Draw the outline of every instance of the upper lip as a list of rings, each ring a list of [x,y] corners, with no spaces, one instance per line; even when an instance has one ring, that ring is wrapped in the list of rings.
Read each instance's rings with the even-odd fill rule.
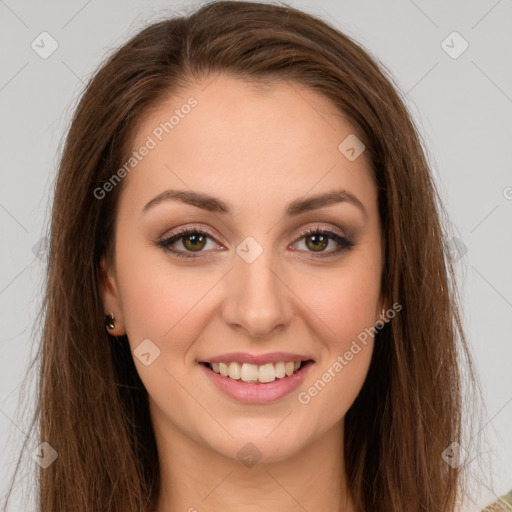
[[[312,358],[307,356],[292,353],[278,352],[269,353],[256,355],[242,352],[232,352],[209,358],[200,360],[199,363],[213,363],[228,362],[249,363],[257,365],[262,365],[268,363],[304,361],[312,360]]]

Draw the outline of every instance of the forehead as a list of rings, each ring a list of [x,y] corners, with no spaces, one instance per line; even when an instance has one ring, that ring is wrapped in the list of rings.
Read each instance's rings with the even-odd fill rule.
[[[227,76],[217,76],[197,83],[169,96],[148,113],[139,125],[131,149],[136,152],[145,145],[151,148],[126,178],[126,200],[142,196],[148,200],[166,188],[187,188],[204,191],[221,197],[228,195],[235,200],[251,197],[262,206],[264,198],[273,203],[304,196],[310,191],[316,193],[343,186],[370,202],[375,194],[371,173],[364,154],[352,162],[338,149],[341,142],[354,135],[354,128],[330,100],[321,94],[300,84],[282,81],[273,83],[249,82]]]

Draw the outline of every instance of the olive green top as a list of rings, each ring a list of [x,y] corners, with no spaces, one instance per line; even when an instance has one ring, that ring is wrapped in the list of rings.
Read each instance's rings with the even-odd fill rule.
[[[512,512],[512,489],[509,493],[501,497],[496,501],[486,507],[482,512]]]

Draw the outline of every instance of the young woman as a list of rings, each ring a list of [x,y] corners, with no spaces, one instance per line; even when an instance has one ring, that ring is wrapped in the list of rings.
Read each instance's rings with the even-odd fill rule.
[[[39,499],[41,512],[92,511],[146,512],[291,510],[360,512],[453,511],[463,495],[462,478],[466,449],[461,443],[462,401],[461,367],[473,373],[462,326],[442,207],[416,129],[395,88],[379,64],[355,42],[321,20],[290,7],[246,2],[209,3],[187,17],[164,20],[149,26],[114,53],[89,82],[74,115],[62,157],[54,196],[37,418],[40,423],[41,462]]]

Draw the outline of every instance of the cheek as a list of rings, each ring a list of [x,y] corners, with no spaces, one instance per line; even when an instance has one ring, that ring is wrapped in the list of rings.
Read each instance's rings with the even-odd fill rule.
[[[373,350],[373,340],[370,339],[364,343],[358,342],[349,344],[346,351],[336,355],[320,368],[318,368],[308,381],[308,385],[301,389],[297,396],[298,406],[306,420],[314,422],[312,426],[313,431],[319,431],[340,421],[350,408],[359,394],[367,376]]]
[[[308,316],[315,325],[315,331],[332,351],[344,352],[350,344],[351,340],[356,338],[366,328],[373,326],[376,320],[375,315],[380,296],[380,280],[379,267],[370,260],[361,262],[354,258],[338,267],[330,269],[318,269],[300,274],[294,279],[293,288],[295,293],[300,297],[304,304],[303,309],[305,314],[309,311]]]
[[[337,422],[344,416],[359,394],[367,375],[373,351],[375,316],[376,306],[379,299],[379,278],[369,268],[364,272],[351,267],[351,271],[338,272],[337,280],[332,274],[315,280],[315,286],[311,287],[312,281],[303,281],[302,297],[309,288],[307,307],[311,321],[310,329],[318,337],[322,347],[321,360],[313,366],[305,384],[298,392],[297,398],[299,409],[303,408],[303,414],[313,422],[315,428],[319,429],[324,425],[331,425]]]
[[[144,339],[150,339],[157,345],[163,356],[170,353],[176,355],[185,353],[194,339],[198,337],[203,327],[204,315],[202,305],[206,293],[218,282],[218,277],[212,272],[205,269],[181,266],[168,260],[155,250],[146,248],[137,250],[133,248],[118,258],[119,282],[125,327],[133,351]],[[166,357],[166,367],[174,359]]]
[[[310,274],[303,278],[297,292],[300,297],[308,297],[303,311],[309,311],[310,329],[321,341],[323,353],[318,365],[314,366],[305,386],[300,389],[297,398],[306,415],[311,414],[310,418],[321,418],[322,425],[334,423],[344,416],[361,390],[367,375],[373,351],[374,337],[375,314],[380,295],[380,277],[377,265],[372,265],[368,259],[367,264],[347,265],[327,273],[319,272],[314,277]]]

